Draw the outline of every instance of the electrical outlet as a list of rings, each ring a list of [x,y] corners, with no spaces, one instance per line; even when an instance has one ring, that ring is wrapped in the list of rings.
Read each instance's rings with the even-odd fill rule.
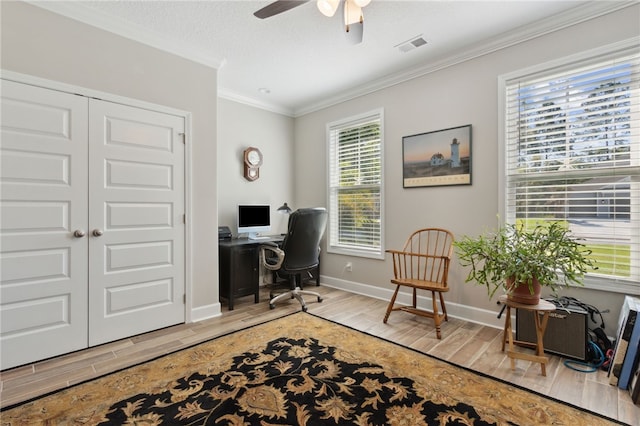
[[[345,270],[349,272],[352,272],[352,264],[353,263],[349,262],[345,265]]]

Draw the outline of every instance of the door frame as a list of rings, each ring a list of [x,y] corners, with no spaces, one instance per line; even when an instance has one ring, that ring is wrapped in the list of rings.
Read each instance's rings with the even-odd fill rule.
[[[191,323],[196,319],[193,315],[192,297],[193,291],[192,286],[193,268],[192,255],[193,251],[192,218],[192,116],[191,112],[109,93],[87,88],[55,81],[7,70],[1,70],[2,79],[71,94],[100,99],[106,101],[177,116],[185,119],[185,154],[184,161],[185,221],[184,263],[185,267],[185,323]]]

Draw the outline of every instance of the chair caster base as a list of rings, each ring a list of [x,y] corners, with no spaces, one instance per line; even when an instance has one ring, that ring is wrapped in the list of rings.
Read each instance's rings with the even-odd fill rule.
[[[312,295],[316,297],[318,302],[322,302],[323,298],[319,294],[315,292],[302,290],[301,288],[297,287],[296,288],[286,293],[281,294],[271,298],[269,305],[270,309],[274,309],[277,302],[282,300],[286,300],[288,296],[292,299],[296,299],[300,302],[302,311],[307,313],[307,307],[302,295]]]

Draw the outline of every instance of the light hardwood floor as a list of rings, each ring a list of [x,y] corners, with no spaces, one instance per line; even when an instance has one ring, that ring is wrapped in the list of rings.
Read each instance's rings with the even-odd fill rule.
[[[381,323],[388,302],[323,286],[310,288],[323,294],[324,301],[318,304],[314,297],[306,297],[310,313],[415,349],[569,403],[579,407],[583,407],[628,424],[640,426],[640,407],[633,405],[627,392],[610,385],[604,371],[593,373],[580,373],[565,367],[561,357],[550,355],[546,378],[540,375],[540,365],[521,360],[516,360],[516,369],[511,371],[509,360],[501,350],[502,330],[450,318],[442,327],[442,340],[438,340],[431,320],[402,312],[393,312],[387,324]],[[29,365],[0,372],[0,405],[4,407],[136,364],[199,342],[300,310],[297,300],[281,302],[273,311],[268,308],[266,289],[259,304],[253,304],[253,296],[237,299],[235,310],[229,311],[223,305],[223,313],[220,317],[192,324],[184,324],[107,344]]]

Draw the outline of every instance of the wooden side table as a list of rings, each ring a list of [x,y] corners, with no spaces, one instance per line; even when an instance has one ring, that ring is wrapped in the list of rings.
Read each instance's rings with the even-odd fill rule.
[[[522,359],[540,363],[542,376],[546,376],[546,364],[549,358],[544,354],[543,339],[549,317],[549,313],[556,310],[555,304],[542,300],[536,305],[530,305],[514,302],[508,299],[506,294],[499,297],[499,302],[506,305],[506,316],[502,346],[502,351],[505,352],[505,345],[507,341],[509,345],[507,353],[511,363],[511,370],[515,369],[515,359]],[[534,316],[534,320],[537,342],[535,343],[514,340],[511,322],[511,308],[525,310],[531,312]],[[514,344],[535,349],[535,355],[527,353],[519,352],[514,350]]]

